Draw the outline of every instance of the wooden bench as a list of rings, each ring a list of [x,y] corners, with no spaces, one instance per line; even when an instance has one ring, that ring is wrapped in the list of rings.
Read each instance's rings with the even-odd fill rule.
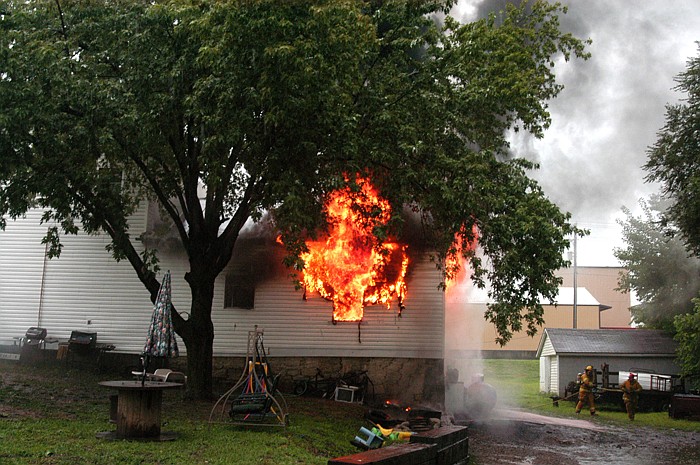
[[[396,444],[351,455],[337,458],[328,461],[328,465],[368,464],[383,465],[431,465],[436,463],[437,457],[437,449],[434,445],[414,443]]]
[[[468,462],[468,428],[461,426],[446,426],[412,435],[409,444],[396,444],[329,460],[328,465],[368,464],[383,465],[463,465]]]
[[[468,460],[468,428],[464,426],[454,426],[446,426],[412,435],[410,439],[411,443],[431,444],[436,446],[437,450],[437,458],[436,465],[466,464]]]

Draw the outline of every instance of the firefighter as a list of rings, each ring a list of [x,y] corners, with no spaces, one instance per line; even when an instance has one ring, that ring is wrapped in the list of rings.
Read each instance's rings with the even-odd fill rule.
[[[629,377],[621,386],[623,393],[623,398],[628,416],[629,420],[633,422],[636,412],[640,393],[643,389],[637,380],[634,373],[629,373]]]
[[[594,394],[593,392],[595,388],[593,367],[589,365],[586,367],[585,371],[581,376],[581,381],[579,389],[579,401],[576,406],[576,413],[579,414],[585,402],[587,402],[589,407],[591,416],[597,415],[595,408],[594,398]]]

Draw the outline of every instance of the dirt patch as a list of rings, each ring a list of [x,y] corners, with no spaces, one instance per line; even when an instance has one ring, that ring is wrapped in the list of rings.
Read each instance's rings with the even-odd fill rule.
[[[41,414],[35,411],[10,406],[0,405],[0,418],[10,419],[15,418],[41,418]]]
[[[591,420],[575,420],[557,419],[530,414],[497,414],[491,419],[473,423],[470,427],[469,449],[473,464],[485,465],[520,464],[555,465],[619,464],[650,465],[672,464],[677,465],[695,465],[700,463],[700,433],[680,431],[661,431],[646,427],[638,427],[634,424],[612,427],[597,423],[598,417]]]
[[[66,419],[76,418],[74,411],[76,406],[87,405],[96,401],[102,401],[104,397],[95,390],[92,374],[86,375],[82,371],[55,367],[47,368],[42,366],[34,367],[5,362],[0,365],[0,418],[45,418],[52,417]],[[89,385],[92,389],[85,389],[84,385]]]

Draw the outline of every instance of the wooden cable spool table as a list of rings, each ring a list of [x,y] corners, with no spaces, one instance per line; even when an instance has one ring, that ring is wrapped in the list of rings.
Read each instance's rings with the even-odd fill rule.
[[[173,440],[176,436],[174,432],[161,432],[161,416],[162,394],[163,390],[181,387],[182,383],[150,381],[144,383],[140,380],[123,380],[121,381],[102,381],[99,385],[117,390],[116,431],[98,433],[97,437],[107,439],[134,439],[160,441]]]

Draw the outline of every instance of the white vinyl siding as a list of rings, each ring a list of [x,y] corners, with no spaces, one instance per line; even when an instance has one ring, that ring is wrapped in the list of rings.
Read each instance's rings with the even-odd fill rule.
[[[549,356],[556,355],[556,353],[551,341],[549,337],[545,336],[542,336],[545,338],[543,342],[543,345],[541,353],[542,356]]]
[[[41,244],[41,239],[46,233],[48,227],[39,224],[41,217],[41,211],[30,211],[27,217],[16,222],[9,220],[5,231],[0,231],[0,341],[23,336],[29,327],[37,326],[40,301],[45,250],[45,246]]]
[[[265,345],[273,356],[354,356],[442,358],[444,339],[444,316],[442,298],[443,293],[438,289],[439,275],[434,265],[425,258],[413,265],[411,276],[408,281],[408,292],[402,317],[397,316],[398,302],[394,299],[390,311],[383,304],[365,307],[363,321],[358,329],[358,322],[342,322],[332,323],[332,303],[313,293],[303,300],[303,290],[295,290],[293,281],[285,273],[259,284],[256,288],[254,309],[223,308],[223,273],[218,280],[213,315],[215,330],[214,352],[218,355],[239,355],[245,353],[248,332],[257,326],[265,331]]]
[[[105,248],[109,241],[107,236],[90,236],[83,234],[62,237],[64,247],[60,258],[47,261],[44,274],[44,246],[40,243],[47,226],[39,224],[41,212],[31,212],[26,218],[8,222],[6,231],[0,231],[0,341],[23,336],[30,326],[40,326],[47,329],[48,337],[67,340],[72,330],[96,332],[98,342],[114,344],[117,352],[138,353],[142,350],[153,308],[148,293],[127,261],[115,262]],[[440,276],[433,263],[421,256],[411,267],[407,278],[408,290],[402,319],[397,316],[398,302],[394,299],[391,310],[379,305],[366,307],[363,324],[339,322],[334,326],[331,321],[332,304],[314,293],[303,300],[303,291],[297,290],[287,272],[277,273],[258,283],[255,290],[255,307],[251,309],[224,308],[225,270],[216,281],[212,318],[215,330],[214,353],[219,356],[245,354],[248,334],[256,325],[265,332],[265,345],[272,356],[345,356],[442,358],[444,349],[444,296],[438,288]],[[174,306],[187,318],[191,303],[190,288],[183,278],[188,269],[186,258],[169,249],[159,253],[161,271],[159,277],[169,269],[172,273],[172,298]],[[131,236],[136,237],[145,230],[147,208],[142,208],[132,219]],[[42,274],[44,278],[44,291],[39,315]],[[185,346],[178,340],[181,352],[185,354]]]
[[[544,338],[539,358],[540,362],[540,375],[539,379],[540,391],[548,393],[559,393],[559,359],[550,340],[545,330],[543,337]]]
[[[118,350],[138,352],[144,343],[147,326],[152,310],[148,294],[127,260],[117,263],[105,247],[110,241],[107,235],[89,235],[82,233],[62,236],[63,249],[60,258],[45,259],[45,246],[40,243],[47,230],[47,225],[40,225],[41,212],[33,209],[25,218],[15,221],[8,221],[6,231],[0,231],[0,340],[23,336],[29,326],[39,326],[47,329],[47,337],[66,340],[73,330],[97,332],[99,342],[115,344]],[[131,233],[134,237],[143,232],[145,217],[143,209],[131,218]]]
[[[557,356],[541,356],[539,359],[540,376],[539,377],[539,388],[541,392],[550,393],[555,393],[559,392],[558,385],[559,361]]]
[[[548,392],[552,393],[556,393],[560,392],[559,379],[559,356],[550,356],[551,363],[550,364],[550,384]],[[564,385],[561,390],[565,387]]]

